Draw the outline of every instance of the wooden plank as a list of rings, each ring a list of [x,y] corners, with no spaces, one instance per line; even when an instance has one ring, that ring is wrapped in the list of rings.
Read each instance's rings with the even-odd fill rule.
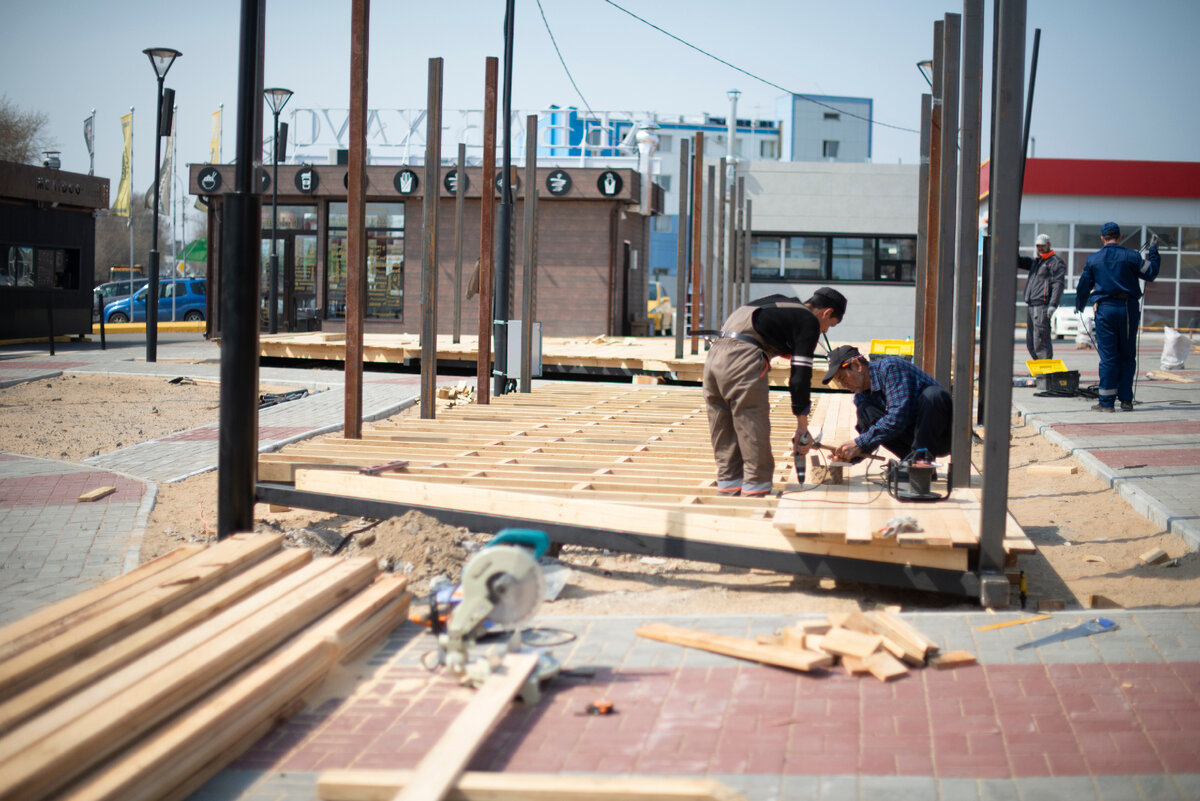
[[[186,545],[175,549],[122,575],[35,612],[0,629],[0,659],[4,659],[47,638],[63,627],[85,616],[92,607],[103,600],[138,586],[174,565],[204,550],[202,545]]]
[[[974,655],[962,650],[955,650],[934,657],[930,663],[934,668],[939,670],[952,669],[960,667],[970,666],[976,664],[976,659]]]
[[[287,549],[273,557],[232,578],[189,604],[150,624],[93,655],[53,675],[0,705],[0,733],[5,732],[38,711],[108,674],[179,634],[211,618],[266,585],[310,562],[313,553],[306,549]]]
[[[869,672],[881,681],[885,681],[907,675],[908,669],[897,659],[885,651],[879,651],[864,659],[863,663]]]
[[[539,654],[526,652],[507,653],[499,669],[491,674],[446,731],[420,761],[405,788],[393,797],[398,801],[438,801],[446,796],[499,718],[505,712],[536,666]]]
[[[713,779],[648,776],[582,776],[502,772],[465,772],[446,796],[447,801],[639,801],[745,801],[745,797]],[[387,801],[412,781],[413,771],[357,770],[328,770],[319,775],[317,785],[318,797],[324,801]]]
[[[925,642],[914,640],[909,631],[895,626],[891,617],[881,617],[878,612],[872,611],[866,615],[877,633],[884,637],[884,645],[890,653],[912,665],[923,665],[926,660],[927,646]]]
[[[279,549],[283,543],[283,535],[242,535],[229,538],[209,548],[204,552],[160,574],[163,584],[150,588],[99,614],[62,630],[55,636],[0,663],[0,699],[7,699],[47,676],[52,675],[68,663],[86,657],[123,636],[172,611],[222,581],[225,577],[244,569]]]
[[[835,627],[825,634],[822,643],[822,649],[829,653],[840,655],[846,655],[865,659],[876,652],[882,646],[882,638],[877,635],[866,634],[839,627]]]
[[[78,496],[77,500],[80,502],[90,502],[101,499],[116,492],[116,487],[111,485],[96,488],[89,491],[85,492]]]
[[[634,632],[638,636],[729,656],[807,672],[812,670],[831,666],[833,661],[828,655],[784,646],[760,645],[751,640],[676,627],[665,624],[650,624],[639,628]]]
[[[674,537],[737,546],[885,561],[956,570],[966,570],[966,552],[955,549],[867,548],[786,535],[769,521],[745,519],[732,530],[727,518],[710,514],[702,506],[694,513],[671,510],[600,503],[579,499],[561,499],[482,488],[470,493],[472,507],[517,520],[578,524],[582,521],[597,521],[595,527],[627,534]],[[346,496],[383,500],[429,507],[455,509],[461,508],[463,495],[460,489],[397,479],[385,479],[331,471],[297,470],[296,489]]]
[[[0,738],[0,786],[8,788],[15,799],[50,796],[133,741],[269,651],[367,583],[377,570],[373,559],[352,560],[319,560],[256,595],[265,595],[312,568],[321,568],[313,579],[299,585],[226,630],[226,614],[243,611],[249,602],[245,602],[70,698]],[[320,562],[336,562],[326,570]]]
[[[887,626],[891,631],[890,635],[893,639],[905,641],[906,646],[910,644],[914,647],[923,651],[926,657],[940,649],[937,643],[927,637],[915,627],[897,615],[880,610],[876,610],[871,613],[871,617],[877,624]]]
[[[360,646],[365,634],[376,640],[388,631],[377,624],[381,613],[393,627],[403,620],[410,597],[405,591],[406,579],[395,576],[383,576],[274,654],[122,754],[72,788],[62,801],[152,801],[177,786],[214,775],[237,756],[236,746],[257,732],[259,737],[275,724],[276,718],[327,675],[337,661],[346,661],[347,649]]]

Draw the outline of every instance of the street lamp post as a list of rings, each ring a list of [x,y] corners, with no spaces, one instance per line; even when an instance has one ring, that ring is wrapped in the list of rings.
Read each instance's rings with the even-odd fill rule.
[[[278,330],[278,266],[276,230],[278,226],[277,193],[277,180],[280,149],[279,144],[279,114],[293,94],[291,90],[279,87],[264,89],[264,94],[273,114],[274,122],[272,192],[272,220],[269,287],[268,333],[275,334]]]
[[[168,48],[148,48],[143,51],[148,57],[157,76],[157,100],[155,146],[155,170],[152,236],[149,257],[148,282],[146,304],[146,361],[150,363],[156,362],[158,301],[159,283],[158,218],[160,200],[162,115],[163,85],[165,77],[175,59],[182,55],[180,51]],[[132,304],[130,310],[132,315]]]
[[[917,67],[922,76],[932,89],[932,77],[933,63],[932,59],[927,59],[916,62]]]

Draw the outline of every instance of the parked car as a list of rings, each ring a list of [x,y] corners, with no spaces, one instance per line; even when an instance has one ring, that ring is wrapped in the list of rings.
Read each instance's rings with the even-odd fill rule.
[[[657,281],[650,281],[648,289],[648,316],[651,326],[651,334],[666,334],[673,331],[674,310],[670,296],[666,292],[664,285]]]
[[[93,310],[92,315],[94,323],[99,319],[100,309],[106,308],[108,304],[129,296],[146,286],[148,279],[136,278],[132,281],[109,281],[93,288]]]
[[[1075,337],[1082,332],[1080,317],[1075,311],[1076,293],[1072,291],[1065,291],[1061,297],[1060,304],[1051,319],[1051,333],[1053,338],[1060,339],[1071,337]],[[1092,320],[1094,313],[1090,306],[1083,311],[1082,315],[1087,324],[1089,333],[1093,325]]]
[[[158,316],[160,322],[176,320],[192,322],[205,320],[206,307],[206,279],[202,278],[165,279],[159,283]],[[109,303],[105,307],[105,319],[107,323],[144,322],[146,318],[146,299],[148,287],[144,287],[132,296]]]

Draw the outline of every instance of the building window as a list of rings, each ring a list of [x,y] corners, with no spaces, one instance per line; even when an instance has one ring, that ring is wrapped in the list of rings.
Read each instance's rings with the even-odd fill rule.
[[[665,134],[661,134],[658,138],[659,140],[657,148],[659,152],[664,153],[672,152],[673,144],[673,136]]]
[[[656,215],[652,217],[652,233],[667,234],[672,233],[674,229],[673,221],[676,217],[665,215]]]
[[[672,182],[672,175],[661,175],[656,178],[657,183],[660,185],[664,192],[668,192],[671,190]]]
[[[834,140],[823,140],[822,153],[823,157],[836,159],[838,155],[838,146],[839,142]]]
[[[841,117],[840,113],[834,112],[824,112],[824,121],[840,121]]]
[[[368,203],[366,209],[367,307],[364,317],[369,318],[403,320],[404,256],[404,203]],[[347,204],[343,202],[332,202],[329,206],[328,261],[328,277],[326,291],[326,308],[328,318],[343,318],[345,313],[346,269],[346,238]]]
[[[0,287],[78,290],[81,286],[79,250],[60,248],[38,248],[16,245],[0,245]]]
[[[778,153],[777,142],[773,140],[760,141],[760,157],[764,159],[778,159]]]
[[[784,235],[754,235],[751,246],[751,275],[753,280],[803,282],[834,280],[839,281],[868,281],[911,282],[915,280],[915,237],[884,236]]]

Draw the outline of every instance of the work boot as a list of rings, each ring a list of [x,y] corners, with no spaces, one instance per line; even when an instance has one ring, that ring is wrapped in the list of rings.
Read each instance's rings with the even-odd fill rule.
[[[1120,401],[1120,407],[1123,412],[1129,412],[1133,411],[1133,403],[1130,401]]]
[[[1092,411],[1111,413],[1115,412],[1114,406],[1097,403],[1091,407]]]

